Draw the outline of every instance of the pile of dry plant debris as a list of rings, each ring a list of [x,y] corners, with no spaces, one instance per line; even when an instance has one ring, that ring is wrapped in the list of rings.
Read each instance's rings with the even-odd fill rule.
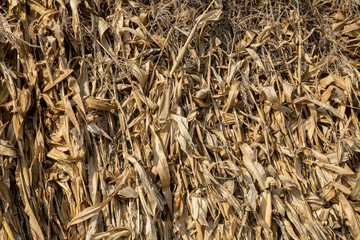
[[[360,60],[360,2],[355,0],[141,0],[3,0],[0,4],[0,239],[273,239],[360,239],[360,172],[359,156],[360,148],[359,100]]]

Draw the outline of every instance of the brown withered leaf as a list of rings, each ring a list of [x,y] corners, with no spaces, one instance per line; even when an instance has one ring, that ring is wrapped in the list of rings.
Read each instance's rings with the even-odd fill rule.
[[[359,1],[332,0],[324,1],[277,1],[151,1],[9,0],[0,2],[0,239],[86,239],[328,239],[359,239],[360,185],[359,177],[360,127],[359,123],[360,95],[360,18],[358,12]]]

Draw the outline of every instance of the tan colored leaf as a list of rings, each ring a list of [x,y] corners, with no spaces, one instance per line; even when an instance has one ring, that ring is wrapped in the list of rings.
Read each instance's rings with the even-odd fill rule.
[[[243,160],[244,164],[251,174],[258,182],[258,183],[263,191],[265,188],[265,184],[266,176],[265,171],[261,165],[257,162],[255,162],[254,155],[253,151],[248,144],[245,143],[241,145],[241,150],[243,154]]]

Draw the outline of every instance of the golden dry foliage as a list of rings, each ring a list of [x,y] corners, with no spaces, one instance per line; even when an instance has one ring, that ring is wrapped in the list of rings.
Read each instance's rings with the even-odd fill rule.
[[[360,2],[356,0],[303,1],[227,0],[204,1],[200,0],[5,0],[0,2],[0,219],[0,239],[262,239],[360,239],[359,88],[360,72]]]

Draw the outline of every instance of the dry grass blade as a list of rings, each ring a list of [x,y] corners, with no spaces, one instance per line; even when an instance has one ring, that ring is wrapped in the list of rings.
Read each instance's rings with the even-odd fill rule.
[[[360,239],[360,161],[360,126],[359,122],[360,96],[360,6],[358,0],[301,1],[297,0],[280,1],[160,0],[105,1],[93,0],[9,0],[0,2],[0,240],[43,239],[112,239]]]
[[[96,205],[86,208],[79,213],[71,219],[72,220],[68,223],[68,227],[82,222],[90,218],[102,210],[112,199],[118,192],[122,186],[129,175],[129,171],[124,171],[126,172],[123,172],[121,177],[119,181],[120,181],[117,185],[112,194],[106,199],[102,202]]]
[[[170,71],[170,77],[172,76],[179,65],[185,53],[185,52],[193,37],[197,28],[201,23],[207,11],[208,11],[215,1],[216,0],[212,0],[208,7],[201,16],[196,22],[189,35],[185,43],[181,49],[179,51],[174,64]]]

